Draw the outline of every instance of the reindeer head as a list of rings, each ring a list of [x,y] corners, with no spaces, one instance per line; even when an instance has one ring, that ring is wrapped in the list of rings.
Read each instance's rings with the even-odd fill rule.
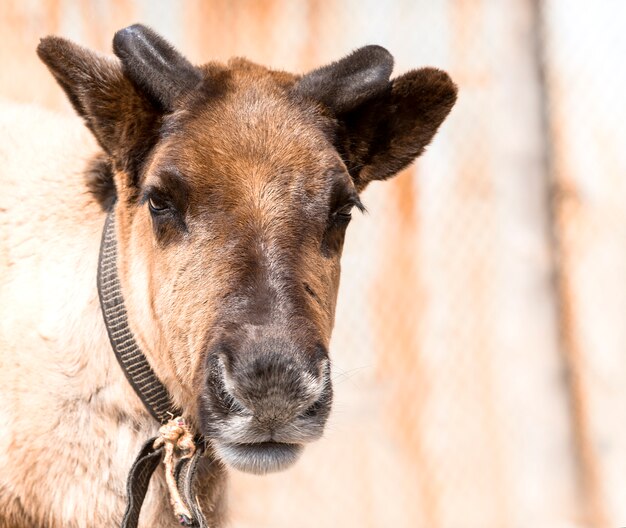
[[[393,59],[381,46],[367,46],[334,63],[302,76],[271,70],[242,59],[194,66],[149,28],[136,24],[117,33],[112,44],[117,58],[102,57],[61,38],[48,37],[37,50],[105,152],[97,165],[101,179],[95,196],[105,205],[115,198],[120,278],[132,329],[146,356],[178,405],[186,410],[223,460],[236,468],[259,473],[285,468],[296,459],[304,444],[320,437],[329,413],[332,396],[328,351],[339,281],[341,248],[353,208],[362,209],[359,194],[370,181],[390,178],[421,154],[456,101],[456,87],[445,72],[429,68],[414,70],[390,81]]]

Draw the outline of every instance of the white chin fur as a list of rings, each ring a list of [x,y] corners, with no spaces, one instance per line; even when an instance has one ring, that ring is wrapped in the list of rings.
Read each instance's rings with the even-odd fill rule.
[[[219,458],[228,465],[234,468],[244,472],[260,475],[273,472],[281,471],[291,466],[296,462],[303,450],[302,444],[293,444],[275,443],[271,442],[254,444],[233,444],[214,442],[214,447]]]

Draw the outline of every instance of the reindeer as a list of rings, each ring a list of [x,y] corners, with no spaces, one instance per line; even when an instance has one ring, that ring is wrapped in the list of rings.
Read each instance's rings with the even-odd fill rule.
[[[0,113],[0,229],[0,528],[87,528],[119,525],[126,505],[126,476],[145,439],[155,435],[159,426],[127,379],[111,349],[96,286],[100,238],[107,215],[115,218],[111,232],[117,244],[114,263],[130,330],[145,359],[192,430],[205,439],[207,449],[200,462],[195,487],[208,526],[224,526],[226,467],[260,474],[289,467],[300,455],[304,445],[321,437],[332,401],[328,348],[334,318],[344,237],[354,209],[363,209],[359,195],[371,181],[392,178],[422,153],[456,101],[456,87],[447,74],[434,68],[416,69],[390,80],[394,60],[382,46],[365,46],[336,62],[301,76],[273,70],[240,58],[194,66],[160,36],[145,26],[135,25],[117,32],[112,43],[116,58],[104,57],[57,36],[43,38],[37,50],[92,135],[72,120],[29,107],[4,104]],[[139,525],[147,527],[177,526],[168,501],[166,470],[159,466],[146,497]]]

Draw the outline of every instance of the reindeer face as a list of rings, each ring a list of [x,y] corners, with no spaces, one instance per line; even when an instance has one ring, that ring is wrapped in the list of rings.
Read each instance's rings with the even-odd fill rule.
[[[106,152],[103,167],[112,167],[115,184],[120,277],[133,331],[176,403],[187,410],[223,460],[236,468],[257,473],[281,469],[294,462],[304,444],[321,437],[332,399],[328,350],[339,280],[339,259],[352,208],[361,208],[359,193],[371,180],[391,177],[423,151],[454,103],[456,90],[446,73],[431,69],[416,70],[390,82],[392,59],[384,49],[373,46],[361,49],[340,61],[300,77],[267,69],[243,60],[194,67],[150,29],[136,25],[117,33],[113,47],[121,62],[111,62],[62,39],[44,39],[38,51]]]
[[[339,276],[339,257],[352,206],[360,203],[356,189],[337,153],[323,133],[327,119],[311,105],[297,104],[289,93],[279,88],[267,69],[234,62],[229,70],[220,96],[199,94],[185,107],[164,119],[162,140],[156,145],[146,168],[138,198],[131,224],[130,248],[151,241],[143,250],[146,264],[129,282],[130,287],[145,280],[151,320],[162,322],[158,336],[181,383],[199,396],[199,416],[203,433],[213,439],[219,454],[236,466],[258,472],[280,467],[293,460],[301,444],[320,437],[330,408],[331,391],[328,349]]]

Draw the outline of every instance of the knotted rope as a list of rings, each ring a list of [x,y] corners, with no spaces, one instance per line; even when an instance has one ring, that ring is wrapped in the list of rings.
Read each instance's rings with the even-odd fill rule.
[[[192,522],[192,514],[181,497],[176,480],[175,470],[178,462],[184,459],[191,458],[195,452],[196,448],[193,435],[183,417],[177,417],[163,425],[159,430],[159,435],[154,442],[153,446],[154,450],[164,447],[165,453],[163,461],[165,468],[165,473],[166,481],[170,496],[170,500],[176,517],[182,526],[190,526]]]

